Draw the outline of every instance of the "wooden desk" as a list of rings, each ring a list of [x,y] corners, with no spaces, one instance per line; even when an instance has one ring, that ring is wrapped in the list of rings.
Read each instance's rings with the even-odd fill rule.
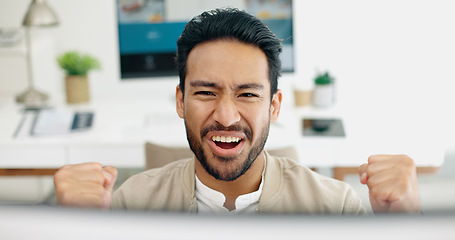
[[[19,169],[14,169],[10,168],[12,169],[0,169],[0,176],[51,176],[55,174],[55,173],[59,170],[55,168],[51,169],[29,169],[25,168]]]

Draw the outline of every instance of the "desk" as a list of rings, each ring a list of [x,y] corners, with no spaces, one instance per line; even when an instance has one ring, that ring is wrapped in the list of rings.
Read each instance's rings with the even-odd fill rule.
[[[0,103],[0,169],[0,175],[34,174],[52,175],[57,169],[66,164],[73,164],[85,162],[99,162],[104,165],[110,165],[120,168],[142,168],[145,164],[144,143],[147,141],[168,146],[187,146],[183,120],[179,118],[175,112],[175,104],[172,96],[159,100],[152,97],[135,96],[118,98],[112,97],[93,100],[91,103],[71,106],[64,104],[56,104],[55,109],[90,110],[95,112],[93,127],[90,131],[72,134],[37,137],[12,138],[22,116],[21,107],[14,102],[12,97],[3,99]],[[398,132],[392,128],[372,127],[376,123],[372,121],[366,124],[363,119],[339,107],[323,110],[305,107],[293,109],[284,108],[278,122],[272,124],[266,150],[290,145],[295,146],[298,151],[300,164],[313,168],[333,168],[336,178],[343,179],[344,175],[356,171],[357,167],[366,162],[369,155],[382,153],[393,154],[404,153],[412,156],[420,172],[434,172],[443,164],[444,149],[429,145],[427,138],[413,135],[406,135],[406,131]],[[329,118],[338,117],[343,119],[346,134],[346,138],[310,137],[303,137],[301,119],[305,117]]]

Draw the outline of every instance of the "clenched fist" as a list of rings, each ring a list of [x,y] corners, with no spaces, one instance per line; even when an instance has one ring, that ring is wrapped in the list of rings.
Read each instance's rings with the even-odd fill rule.
[[[95,208],[102,208],[106,209],[110,207],[111,202],[112,190],[117,177],[118,172],[115,168],[110,166],[104,167],[98,163],[82,163],[84,164],[69,165],[62,167],[54,176],[54,182],[56,191],[57,203],[58,205],[74,207]]]
[[[374,155],[369,157],[368,164],[363,164],[359,169],[360,180],[362,184],[366,184],[369,189],[369,197],[372,208],[375,213],[384,213],[388,212],[403,213],[421,213],[420,198],[416,173],[416,167],[414,161],[409,157],[405,155]]]

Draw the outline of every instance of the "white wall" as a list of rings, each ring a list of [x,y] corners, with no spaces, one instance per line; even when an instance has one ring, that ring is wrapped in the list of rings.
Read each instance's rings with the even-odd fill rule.
[[[312,87],[312,78],[318,70],[328,70],[336,77],[338,85],[339,104],[349,107],[349,111],[356,113],[367,122],[370,117],[380,118],[386,121],[396,121],[398,126],[404,126],[408,123],[422,125],[422,131],[438,131],[434,144],[445,144],[455,148],[455,127],[449,125],[455,122],[452,105],[455,101],[453,90],[455,86],[455,13],[455,2],[448,0],[389,0],[373,1],[351,0],[314,0],[308,1],[294,0],[296,21],[295,28],[295,39],[297,51],[297,68],[295,74],[285,75],[282,80],[307,88]],[[63,91],[62,74],[55,64],[55,55],[67,50],[75,49],[92,54],[100,58],[103,65],[102,71],[92,73],[91,82],[94,98],[108,92],[114,92],[126,96],[142,93],[147,94],[159,94],[162,85],[170,90],[165,94],[172,94],[177,83],[177,77],[148,81],[140,80],[128,82],[119,82],[119,72],[115,1],[111,0],[47,0],[60,17],[61,24],[57,28],[50,30],[38,30],[34,32],[34,43],[38,45],[37,57],[40,63],[36,79],[37,85],[51,92]],[[19,26],[28,4],[29,0],[0,0],[0,27],[14,27]],[[1,77],[0,86],[6,86],[7,79]],[[17,82],[25,85],[25,80]]]
[[[396,122],[397,128],[406,128],[406,124],[421,126],[422,132],[434,131],[434,144],[447,145],[455,152],[455,115],[452,110],[455,99],[455,27],[455,2],[448,0],[422,1],[404,0],[397,1],[391,0],[372,1],[352,0],[313,0],[311,1],[293,1],[297,5],[296,14],[298,19],[296,35],[298,46],[298,78],[307,82],[315,73],[315,69],[328,70],[335,75],[338,82],[340,104],[346,104],[352,112],[358,112],[358,116],[367,122],[369,118],[380,118],[384,121]],[[421,134],[417,132],[408,132],[418,138]]]

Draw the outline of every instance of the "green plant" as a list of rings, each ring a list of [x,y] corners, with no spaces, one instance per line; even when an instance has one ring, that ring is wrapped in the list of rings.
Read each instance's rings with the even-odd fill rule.
[[[319,74],[315,77],[314,82],[317,85],[327,85],[333,83],[334,79],[334,78],[330,76],[328,72],[326,72],[322,74]]]
[[[95,58],[91,56],[86,54],[82,54],[76,51],[69,51],[57,57],[57,61],[60,67],[65,70],[68,75],[85,75],[92,70],[96,70],[101,68],[99,61]]]

